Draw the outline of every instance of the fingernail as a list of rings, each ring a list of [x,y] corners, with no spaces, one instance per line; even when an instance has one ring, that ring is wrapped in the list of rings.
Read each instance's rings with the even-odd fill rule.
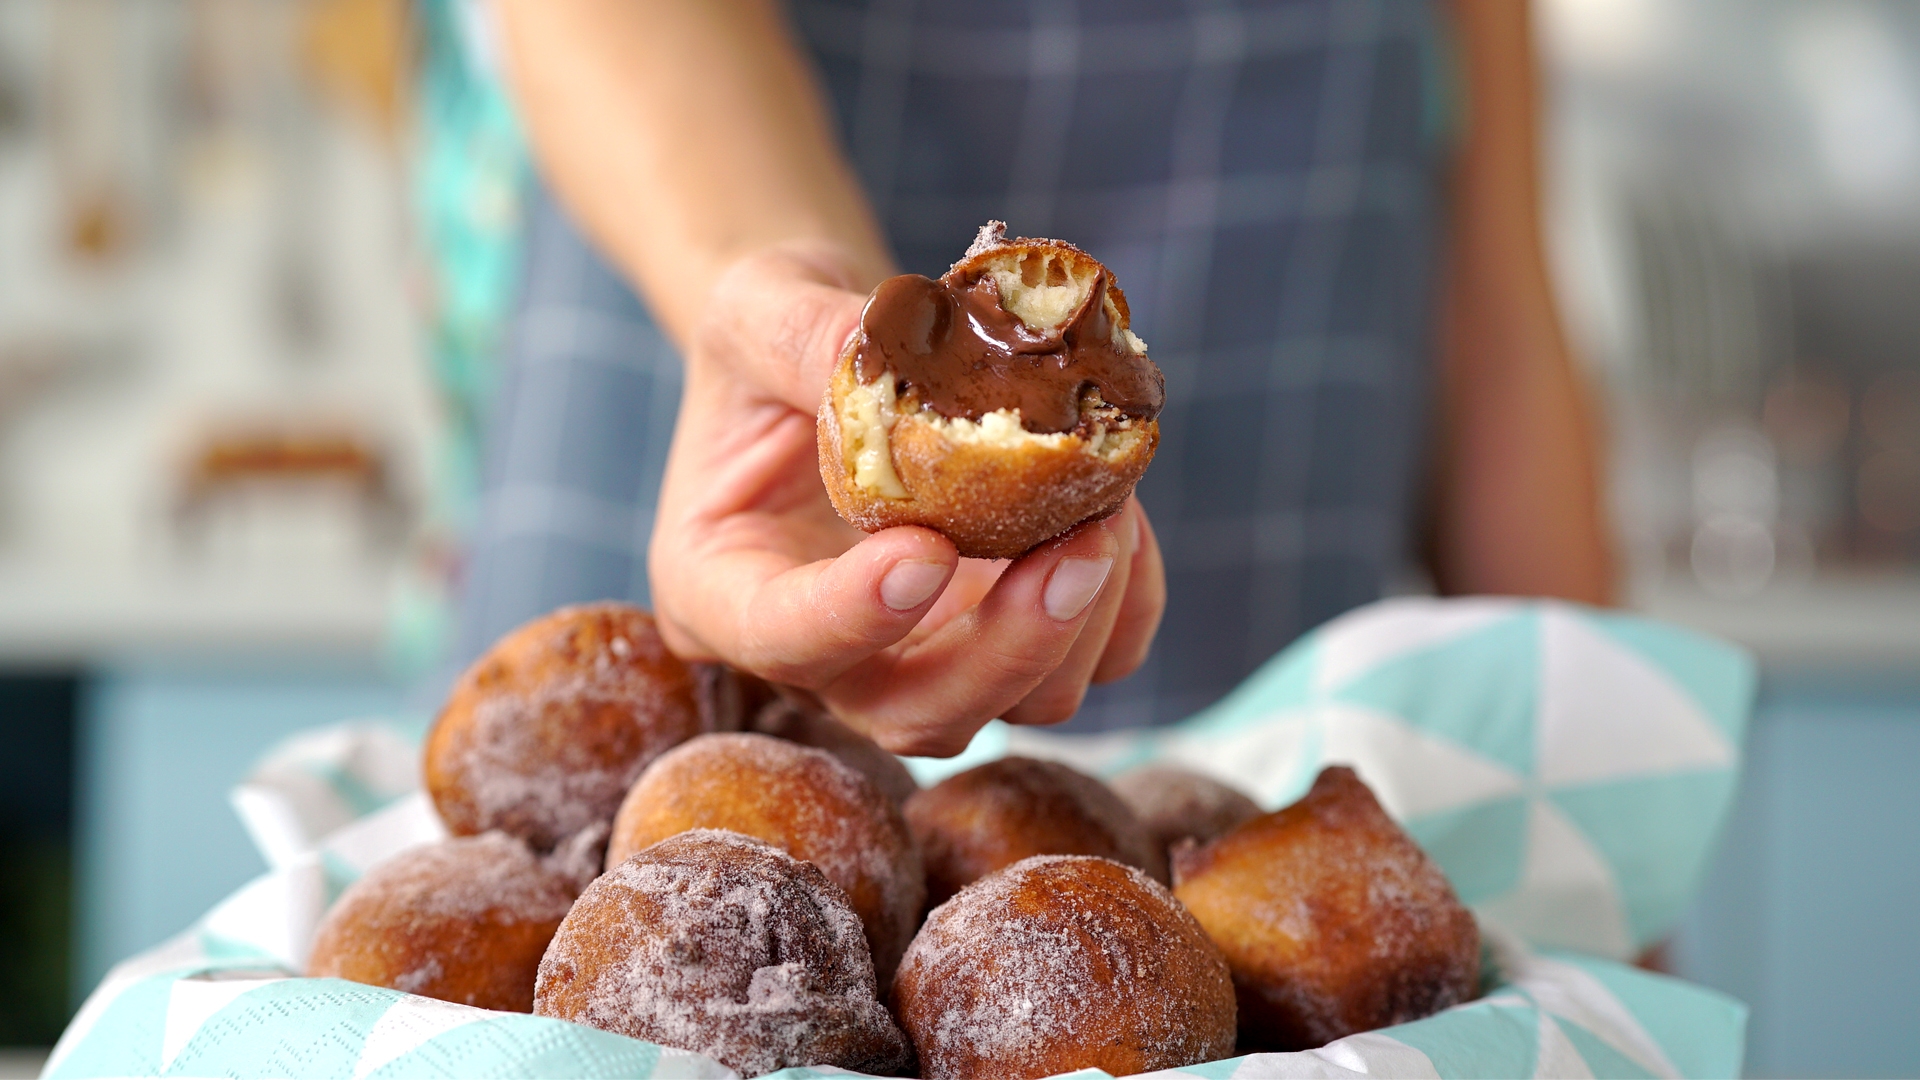
[[[896,611],[906,611],[918,607],[936,592],[945,580],[947,570],[943,564],[915,561],[904,561],[897,564],[884,577],[881,586],[882,599],[887,606]]]
[[[1095,597],[1110,572],[1113,561],[1111,557],[1096,558],[1063,558],[1053,572],[1046,587],[1043,598],[1044,607],[1049,615],[1059,621],[1068,621],[1078,616]]]

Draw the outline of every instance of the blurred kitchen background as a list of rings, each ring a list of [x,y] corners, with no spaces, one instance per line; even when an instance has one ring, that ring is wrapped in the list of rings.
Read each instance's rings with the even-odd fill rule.
[[[506,105],[459,60],[490,48],[466,0],[0,0],[0,1048],[0,1071],[31,1066],[110,962],[171,935],[261,868],[223,793],[273,743],[298,728],[366,714],[425,724],[444,644],[501,306],[512,292],[520,153]],[[1635,608],[1748,643],[1764,658],[1766,679],[1741,801],[1704,895],[1667,952],[1675,972],[1732,992],[1753,1006],[1748,1063],[1754,1076],[1920,1073],[1920,783],[1920,406],[1920,4],[1861,0],[1542,0],[1538,25],[1551,88],[1549,221],[1565,308],[1608,406],[1617,508]]]

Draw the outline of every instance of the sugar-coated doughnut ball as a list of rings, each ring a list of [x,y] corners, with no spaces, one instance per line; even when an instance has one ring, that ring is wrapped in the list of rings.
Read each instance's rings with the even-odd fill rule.
[[[478,836],[454,838],[410,849],[381,862],[345,890],[321,922],[308,963],[309,977],[335,977],[483,1008],[527,1012],[532,1007],[536,969],[550,939],[573,903],[576,889],[565,873],[550,868],[520,841],[497,831]]]
[[[546,851],[584,829],[607,823],[639,772],[657,755],[712,725],[699,706],[700,681],[690,667],[667,651],[648,612],[626,603],[599,603],[562,608],[518,628],[497,642],[460,677],[436,722],[425,748],[425,784],[443,820],[455,835],[502,829]]]
[[[886,984],[915,929],[926,891],[919,850],[900,812],[866,777],[827,752],[757,733],[724,733],[700,736],[661,756],[646,770],[620,807],[608,852],[609,869],[636,852],[689,829],[726,829],[765,841],[817,866],[844,892],[865,927],[882,986]]]
[[[973,880],[1035,854],[1074,854],[1110,858],[1145,870],[1159,881],[1167,879],[1165,857],[1128,806],[1103,782],[1058,763],[1014,756],[990,762],[958,774],[913,796],[905,806],[907,820],[926,860],[928,901],[938,905]]]
[[[1236,1029],[1234,992],[1226,963],[1201,928],[1165,888],[1134,869],[1109,860],[1082,856],[1031,857],[977,881],[932,912],[902,962],[892,993],[895,1012],[917,1049],[926,1078],[1038,1077],[1094,1067],[1118,1077],[1231,1057]]]
[[[746,836],[715,830],[697,830],[677,835],[627,859],[589,886],[563,922],[539,968],[534,1012],[709,1056],[750,1077],[793,1066],[827,1065],[871,1073],[898,1070],[911,1061],[911,1046],[877,997],[873,969],[862,927],[844,895],[817,867]]]
[[[750,724],[750,730],[825,750],[862,773],[896,804],[902,804],[920,788],[901,760],[869,738],[823,712],[780,697],[769,702],[761,708]]]
[[[1197,772],[1175,766],[1157,765],[1138,768],[1114,779],[1112,789],[1127,803],[1162,850],[1168,850],[1183,839],[1207,842],[1261,813],[1259,805],[1235,788]]]
[[[1178,849],[1174,856],[1175,892],[1227,957],[1239,995],[1242,1047],[1278,1050],[1309,1049],[1354,1033],[1418,1019],[1472,997],[1479,975],[1479,936],[1473,916],[1460,902],[1442,872],[1387,814],[1352,769],[1336,766],[1323,771],[1303,800],[1252,820],[1205,846]]]

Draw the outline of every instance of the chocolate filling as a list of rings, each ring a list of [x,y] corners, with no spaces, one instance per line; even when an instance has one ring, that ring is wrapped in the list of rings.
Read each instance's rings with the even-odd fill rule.
[[[1017,408],[1024,428],[1035,433],[1068,432],[1081,426],[1080,401],[1092,389],[1106,405],[1141,421],[1156,417],[1164,402],[1164,377],[1149,360],[1113,342],[1113,323],[1107,311],[1108,274],[1102,268],[1075,314],[1058,327],[1038,332],[1003,306],[995,279],[985,274],[965,285],[913,275],[896,276],[879,284],[863,312],[854,372],[863,384],[893,370],[902,394],[946,417],[975,420],[1000,408]]]

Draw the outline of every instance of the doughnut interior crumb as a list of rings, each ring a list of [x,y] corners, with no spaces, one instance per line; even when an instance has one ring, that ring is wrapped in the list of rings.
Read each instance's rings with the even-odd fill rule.
[[[905,499],[908,495],[894,468],[889,441],[890,432],[897,418],[895,407],[896,380],[889,370],[880,378],[864,384],[855,381],[844,396],[839,412],[843,449],[855,483],[862,488],[884,498]]]
[[[1089,260],[1075,262],[1054,251],[1031,251],[1021,256],[1010,250],[985,271],[996,284],[1003,306],[1034,330],[1048,330],[1064,324],[1079,308],[1099,273],[1098,265]],[[1110,296],[1103,299],[1116,345],[1138,355],[1147,352],[1146,343],[1123,326],[1118,308]]]
[[[1034,433],[1023,427],[1018,409],[998,409],[975,420],[962,417],[949,418],[925,408],[912,415],[953,443],[990,446],[1006,450],[1028,447],[1058,448],[1073,440],[1085,452],[1108,461],[1118,461],[1133,450],[1144,434],[1132,418],[1107,405],[1094,393],[1081,404],[1084,432]],[[845,394],[839,413],[843,448],[854,483],[869,492],[888,499],[905,499],[909,497],[894,468],[889,437],[898,419],[895,375],[890,369],[871,383],[853,383]]]

